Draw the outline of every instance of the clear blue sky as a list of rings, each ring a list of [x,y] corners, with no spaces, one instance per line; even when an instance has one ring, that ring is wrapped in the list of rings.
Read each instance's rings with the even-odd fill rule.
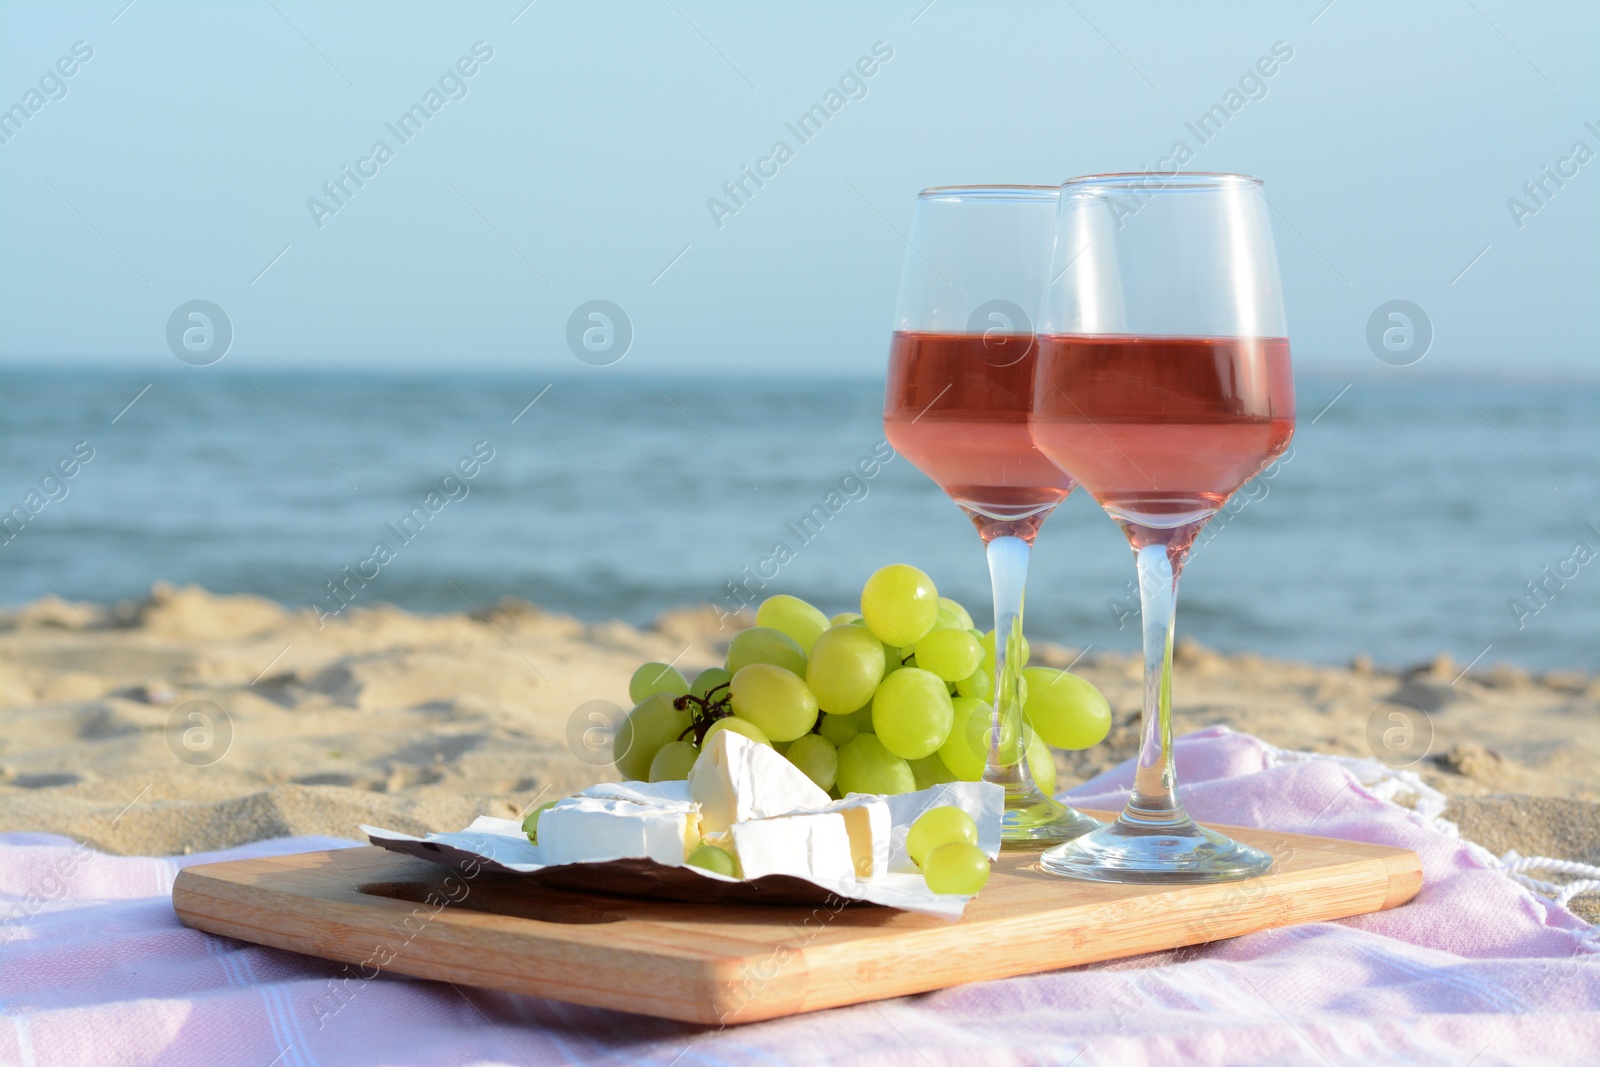
[[[1345,0],[1245,5],[925,2],[807,5],[668,3],[318,4],[289,0],[210,4],[106,0],[90,4],[7,4],[0,12],[0,109],[19,105],[0,145],[0,358],[12,363],[90,360],[150,370],[177,366],[164,337],[172,310],[195,297],[222,305],[236,329],[226,368],[327,367],[582,370],[565,341],[568,316],[584,300],[607,298],[627,310],[636,339],[615,373],[656,375],[692,370],[880,373],[914,193],[923,186],[971,182],[1055,182],[1072,174],[1153,166],[1181,139],[1195,152],[1190,168],[1260,174],[1272,199],[1298,365],[1335,374],[1391,373],[1366,350],[1366,320],[1384,300],[1411,299],[1432,318],[1436,340],[1415,373],[1594,375],[1600,281],[1600,158],[1577,164],[1575,143],[1600,154],[1600,15],[1595,5],[1486,1],[1394,4]],[[346,167],[371,173],[320,226],[307,202]],[[719,221],[707,203],[746,167],[777,171]],[[786,127],[833,90],[838,111],[804,144]],[[1204,145],[1187,125],[1239,88],[1238,107]],[[439,107],[407,142],[386,128],[433,89]],[[1573,172],[1536,204],[1522,190],[1546,167]],[[1257,82],[1247,77],[1276,44],[1293,53]],[[1539,210],[1512,218],[1512,196]],[[781,139],[793,157],[769,159]],[[370,158],[381,139],[393,158]]]

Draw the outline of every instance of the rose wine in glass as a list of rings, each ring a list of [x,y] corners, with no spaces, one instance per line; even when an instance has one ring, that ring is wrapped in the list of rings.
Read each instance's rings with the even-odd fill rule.
[[[1076,483],[1037,450],[1029,433],[1028,420],[1036,363],[1035,340],[1031,334],[941,334],[897,330],[892,339],[884,426],[892,443],[962,508],[981,531],[998,520],[1028,524],[1035,534],[1044,519],[1070,492]]]
[[[972,186],[927,190],[919,196],[901,286],[896,328],[892,341],[884,413],[885,434],[897,450],[937,483],[972,520],[987,548],[994,599],[995,667],[993,712],[979,743],[985,751],[985,778],[1007,790],[1002,840],[1009,847],[1042,846],[1069,840],[1101,824],[1040,792],[1025,760],[1027,739],[1019,696],[1023,598],[1029,554],[1042,522],[1074,487],[1074,481],[1035,447],[1028,427],[1038,356],[1033,327],[1049,269],[1058,191],[1056,187]]]
[[[1045,300],[1030,428],[1037,447],[1078,481],[1122,528],[1134,551],[1141,601],[1145,666],[1143,726],[1132,795],[1117,821],[1044,853],[1040,864],[1048,871],[1073,877],[1120,882],[1211,882],[1246,877],[1269,870],[1271,857],[1194,823],[1178,798],[1172,748],[1171,669],[1177,581],[1195,536],[1233,493],[1287,449],[1294,427],[1294,391],[1275,253],[1260,181],[1239,175],[1181,174],[1167,177],[1145,173],[1072,179],[1062,187],[1051,288]]]
[[[1176,529],[1210,518],[1240,486],[1286,448],[1293,432],[1293,391],[1287,338],[1078,337],[1060,336],[1045,340],[1050,352],[1047,388],[1060,393],[1044,399],[1034,435],[1050,455],[1070,456],[1081,483],[1110,514],[1135,530]],[[1174,517],[1185,520],[1179,528],[1169,525]],[[1201,526],[1185,533],[1190,541]]]

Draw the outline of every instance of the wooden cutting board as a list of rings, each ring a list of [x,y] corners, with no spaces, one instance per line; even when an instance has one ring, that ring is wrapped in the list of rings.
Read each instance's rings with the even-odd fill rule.
[[[1002,853],[987,886],[956,923],[875,906],[711,906],[590,894],[533,885],[507,875],[480,870],[474,877],[372,846],[204,865],[181,870],[172,894],[180,921],[203,931],[358,965],[367,978],[381,970],[711,1025],[749,1022],[1217,940],[1264,929],[1395,908],[1413,898],[1421,886],[1420,861],[1410,850],[1245,828],[1217,828],[1274,856],[1274,869],[1257,879],[1216,885],[1142,886],[1071,881],[1042,872],[1034,852]]]

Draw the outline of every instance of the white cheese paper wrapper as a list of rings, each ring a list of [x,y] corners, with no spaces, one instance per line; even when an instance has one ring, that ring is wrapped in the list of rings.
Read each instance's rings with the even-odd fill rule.
[[[619,857],[602,862],[547,864],[539,847],[528,840],[517,821],[481,816],[463,831],[416,836],[365,825],[360,827],[374,845],[451,868],[477,866],[557,888],[600,893],[702,903],[751,904],[825,904],[839,898],[953,919],[960,917],[970,896],[933,894],[905,852],[904,841],[912,821],[927,809],[945,804],[960,807],[972,815],[979,829],[979,844],[992,859],[999,854],[1003,788],[986,782],[957,782],[886,798],[891,814],[889,873],[866,880],[813,881],[789,875],[770,875],[749,881],[730,878],[698,867],[660,863],[643,856]],[[659,804],[674,808],[688,801],[684,783],[606,783],[583,791],[585,795]]]

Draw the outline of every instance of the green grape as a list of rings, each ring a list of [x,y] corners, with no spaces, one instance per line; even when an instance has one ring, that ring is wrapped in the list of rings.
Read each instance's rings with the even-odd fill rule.
[[[699,749],[689,741],[672,741],[663,746],[655,755],[650,764],[648,781],[655,782],[686,779],[699,754]]]
[[[951,805],[933,807],[923,813],[912,823],[906,838],[906,848],[911,861],[921,867],[930,852],[942,845],[959,842],[974,846],[978,843],[977,827],[971,815],[961,808]]]
[[[941,596],[939,599],[940,617],[950,616],[956,624],[957,628],[971,630],[974,626],[974,622],[970,614],[965,607],[952,598]]]
[[[963,842],[951,842],[937,847],[927,854],[922,865],[925,880],[930,890],[940,894],[972,895],[978,893],[986,883],[990,874],[990,864],[987,855],[974,844]]]
[[[884,642],[902,647],[913,645],[932,629],[937,617],[938,603],[937,589],[930,577],[917,568],[904,564],[893,564],[877,570],[864,584],[860,608],[867,627]]]
[[[828,790],[835,784],[838,768],[838,753],[833,743],[819,734],[811,733],[796,739],[790,746],[786,754],[788,759],[822,789]]]
[[[780,594],[768,598],[757,608],[756,619],[757,626],[775,629],[789,636],[808,656],[817,638],[831,625],[827,617],[811,604],[797,597]]]
[[[639,667],[631,677],[629,685],[629,699],[636,704],[657,693],[663,693],[676,697],[689,692],[689,684],[680,671],[666,663],[648,662]]]
[[[1024,668],[1023,678],[1028,684],[1024,705],[1024,713],[1033,727],[1049,745],[1066,749],[1086,749],[1104,740],[1111,727],[1111,712],[1107,700],[1095,686],[1079,676],[1050,668]]]
[[[743,631],[733,638],[727,653],[726,670],[736,675],[741,668],[752,664],[771,664],[781,667],[802,678],[806,674],[807,658],[805,653],[794,639],[775,629],[757,626]]]
[[[537,831],[538,819],[543,812],[555,806],[560,801],[554,800],[540,805],[528,813],[522,821],[522,828],[531,843],[537,844]]]
[[[867,706],[855,713],[852,717],[856,724],[859,733],[875,733],[875,728],[872,721],[872,706],[870,702]]]
[[[905,654],[899,647],[885,643],[881,644],[885,659],[884,678],[907,665],[904,661]]]
[[[679,738],[691,724],[690,712],[677,710],[673,705],[674,697],[663,692],[648,697],[629,712],[613,738],[613,758],[619,772],[626,780],[647,781],[652,760],[661,747]]]
[[[726,850],[715,845],[701,844],[687,859],[687,864],[730,877],[736,877],[737,865],[732,855]]]
[[[858,612],[844,612],[833,616],[830,620],[830,625],[836,626],[849,624],[864,625],[864,620],[862,615]]]
[[[951,773],[937,754],[908,762],[913,772],[916,788],[920,790],[957,780],[955,776]]]
[[[818,710],[816,698],[800,677],[782,667],[766,663],[755,663],[737,670],[730,685],[731,707],[736,717],[755,723],[771,741],[792,741],[809,732],[816,723]]]
[[[717,734],[725,730],[740,734],[767,747],[773,747],[772,743],[764,731],[754,723],[736,716],[731,715],[716,719],[707,730],[702,741],[702,747],[708,745]]]
[[[984,652],[984,657],[981,665],[992,675],[994,673],[996,632],[992,629],[982,634],[980,641]],[[1031,648],[1025,636],[1018,633],[1017,638],[1020,648],[1020,655],[1017,659],[1017,667],[1025,666],[1031,656]]]
[[[967,677],[956,682],[957,696],[979,699],[985,701],[992,701],[994,697],[994,683],[991,671],[980,666]]]
[[[968,697],[957,696],[952,702],[954,716],[950,734],[938,752],[939,758],[958,780],[977,781],[982,779],[987,759],[987,732],[992,716],[992,708],[988,702]]]
[[[781,755],[786,755],[793,742],[772,742],[771,747]]]
[[[842,795],[854,792],[864,793],[895,794],[913,791],[916,787],[914,775],[907,761],[888,751],[875,735],[862,733],[838,750],[838,765],[836,785]]]
[[[820,718],[819,733],[837,747],[846,743],[861,732],[855,715],[851,714],[846,715],[824,714]]]
[[[983,649],[980,643],[962,628],[935,629],[918,642],[915,649],[917,666],[934,673],[947,682],[957,682],[970,676],[979,669],[983,658]]]
[[[689,692],[702,699],[706,699],[711,690],[730,681],[732,676],[731,672],[721,667],[711,667],[703,670],[696,675],[690,687]],[[725,692],[718,692],[718,698],[725,696]]]
[[[1057,784],[1057,773],[1053,756],[1049,748],[1036,730],[1030,730],[1026,753],[1028,768],[1037,786],[1046,796],[1054,796]]]
[[[981,780],[986,768],[993,721],[993,706],[990,702],[957,696],[952,702],[956,717],[949,736],[939,751],[939,757],[958,780],[971,781]],[[1010,751],[1014,743],[1012,734],[1007,731],[1002,734],[1001,752]],[[1038,736],[1024,725],[1025,737],[1032,738]],[[1026,751],[1031,764],[1034,758],[1034,750],[1029,747]]]
[[[854,712],[869,702],[883,677],[886,660],[882,643],[864,628],[847,624],[830,628],[817,638],[811,651],[805,674],[806,683],[814,693],[820,710],[837,714]]]
[[[944,744],[950,732],[954,717],[952,701],[945,683],[936,675],[920,668],[906,667],[884,679],[873,698],[872,706],[875,731],[885,748],[904,759],[916,759],[933,754]]]

